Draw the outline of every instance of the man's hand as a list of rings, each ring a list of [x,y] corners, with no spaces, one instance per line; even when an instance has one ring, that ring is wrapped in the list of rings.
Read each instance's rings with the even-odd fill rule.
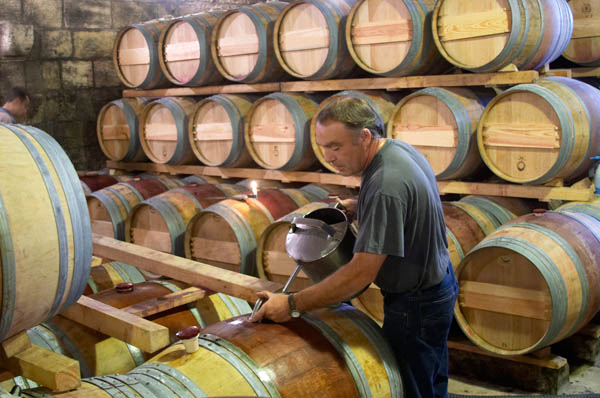
[[[358,203],[357,199],[352,198],[346,199],[342,199],[338,197],[336,197],[337,206],[336,207],[345,212],[349,220],[353,219],[356,213],[358,205]]]
[[[258,297],[266,299],[259,311],[255,315],[254,317],[249,319],[252,322],[257,322],[264,318],[266,318],[279,323],[285,322],[291,319],[288,298],[286,294],[276,294],[266,291],[257,293]]]

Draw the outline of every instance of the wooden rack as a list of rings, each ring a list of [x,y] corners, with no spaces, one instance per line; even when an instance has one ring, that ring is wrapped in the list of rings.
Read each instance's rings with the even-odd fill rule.
[[[360,187],[360,177],[347,177],[328,172],[283,171],[275,170],[240,168],[224,168],[195,165],[174,166],[150,163],[127,163],[111,161],[107,161],[107,168],[130,171],[142,171],[175,174],[192,174],[214,176],[226,179],[233,178],[278,180],[285,183],[294,182],[340,185],[351,187]],[[466,194],[528,198],[537,199],[541,201],[559,200],[572,201],[590,201],[594,196],[594,188],[589,179],[585,179],[569,187],[559,186],[534,186],[505,183],[495,183],[452,181],[438,181],[438,187],[441,194]]]

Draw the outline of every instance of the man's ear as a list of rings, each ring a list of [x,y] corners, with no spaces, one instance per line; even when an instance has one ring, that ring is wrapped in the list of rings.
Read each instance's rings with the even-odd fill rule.
[[[362,143],[363,142],[367,142],[367,141],[370,137],[371,139],[373,135],[371,132],[368,128],[363,128],[360,132],[359,137]]]

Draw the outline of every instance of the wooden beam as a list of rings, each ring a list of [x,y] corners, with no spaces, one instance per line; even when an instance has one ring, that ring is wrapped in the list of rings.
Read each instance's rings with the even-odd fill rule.
[[[282,288],[281,284],[238,273],[158,251],[148,248],[117,240],[99,235],[93,233],[93,250],[94,254],[135,266],[141,269],[169,277],[196,286],[223,293],[252,302],[257,300],[256,292],[265,290],[274,292]]]
[[[221,178],[239,178],[277,180],[286,183],[294,181],[298,182],[339,185],[350,187],[360,187],[360,177],[352,176],[343,176],[329,172],[299,172],[242,168],[225,168],[198,166],[173,166],[149,163],[127,163],[112,161],[107,161],[108,168],[132,171],[136,170],[177,174],[195,174],[213,176],[217,176]],[[482,183],[466,182],[447,180],[449,181],[438,181],[438,188],[441,194],[467,194],[516,197],[537,199],[543,201],[556,200],[579,201],[590,201],[593,197],[594,188],[577,186],[565,187],[557,187],[522,185],[507,183],[502,184],[496,183]]]
[[[92,329],[124,341],[141,349],[146,352],[152,353],[169,345],[169,330],[165,327],[103,303],[86,296],[81,296],[77,303],[66,309],[61,315],[71,320],[91,328]]]
[[[590,201],[593,197],[593,190],[589,188],[558,187],[536,186],[509,184],[477,183],[454,181],[438,181],[438,187],[441,194],[447,194],[451,193],[462,194],[517,197],[524,198],[534,198],[542,201],[557,200],[580,201]]]
[[[79,362],[73,359],[32,344],[26,332],[23,332],[2,342],[2,352],[0,356],[0,366],[14,375],[19,375],[32,380],[39,384],[51,389],[56,392],[69,391],[81,385]]]
[[[121,310],[142,318],[146,317],[175,308],[182,305],[197,301],[205,297],[206,293],[204,290],[193,287],[191,287],[186,289],[168,294],[164,296],[155,298],[123,308]]]
[[[226,168],[191,165],[175,166],[162,164],[148,163],[127,163],[108,160],[107,163],[108,168],[125,170],[130,171],[143,171],[158,172],[174,174],[195,174],[220,177],[225,179],[234,178],[276,180],[284,182],[289,182],[293,181],[311,183],[343,185],[350,187],[356,187],[360,186],[360,177],[349,177],[327,172],[322,173],[318,172],[290,171],[244,168]]]
[[[123,91],[123,97],[143,97],[150,96],[154,97],[171,96],[193,96],[202,95],[223,94],[273,92],[280,91],[280,84],[276,82],[274,83],[244,84],[232,84],[216,86],[194,87],[195,88],[185,87],[178,87],[165,89],[143,90],[136,90],[128,89]]]
[[[525,71],[486,73],[466,73],[439,75],[413,76],[386,78],[334,79],[336,80],[279,82],[252,84],[229,84],[217,86],[195,87],[179,87],[163,89],[145,90],[136,90],[128,89],[123,91],[123,97],[150,97],[173,96],[189,96],[221,94],[276,92],[333,91],[369,89],[378,89],[393,90],[405,88],[468,86],[511,85],[535,82],[539,77],[538,71],[529,70]]]
[[[600,67],[579,67],[577,68],[573,68],[571,69],[572,75],[573,78],[588,77],[596,77],[600,76]]]
[[[8,358],[12,357],[23,351],[24,351],[32,346],[32,344],[26,331],[23,331],[1,342],[1,349],[0,353],[3,357]]]

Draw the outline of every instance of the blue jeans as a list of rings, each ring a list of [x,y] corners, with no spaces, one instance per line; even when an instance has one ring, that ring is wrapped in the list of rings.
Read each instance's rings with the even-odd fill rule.
[[[454,305],[458,294],[458,285],[451,264],[449,270],[440,284],[419,292],[414,292],[403,294],[384,293],[384,318],[383,331],[394,352],[399,365],[407,398],[448,398],[448,349],[447,340],[450,327],[452,322]]]

